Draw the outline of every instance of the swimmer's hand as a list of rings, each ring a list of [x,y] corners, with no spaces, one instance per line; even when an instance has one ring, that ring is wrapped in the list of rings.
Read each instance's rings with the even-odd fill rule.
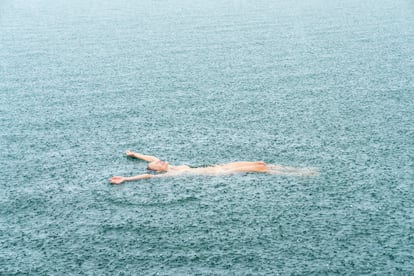
[[[126,179],[125,177],[119,176],[115,176],[113,177],[109,180],[111,184],[119,184],[123,183]]]

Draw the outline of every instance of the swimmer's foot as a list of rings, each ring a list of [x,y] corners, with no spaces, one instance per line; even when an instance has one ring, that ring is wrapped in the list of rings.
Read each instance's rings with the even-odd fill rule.
[[[314,168],[303,168],[300,173],[301,176],[318,176],[319,174],[319,173],[318,169]]]
[[[277,174],[289,176],[315,176],[319,175],[319,173],[318,169],[314,168],[298,168],[288,167],[276,165],[272,165],[269,170],[268,173],[273,174]]]

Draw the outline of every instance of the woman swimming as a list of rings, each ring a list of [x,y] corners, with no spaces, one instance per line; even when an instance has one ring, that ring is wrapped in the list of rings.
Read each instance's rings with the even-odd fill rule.
[[[156,157],[133,152],[127,150],[126,155],[130,157],[137,158],[149,162],[147,169],[153,171],[160,173],[161,174],[142,174],[130,177],[114,176],[109,181],[113,184],[120,184],[126,181],[134,181],[144,179],[159,177],[167,177],[183,175],[225,175],[237,173],[262,173],[288,175],[305,176],[315,175],[317,171],[307,168],[297,168],[278,165],[267,164],[262,161],[254,161],[252,162],[248,161],[234,162],[204,167],[195,168],[185,165],[174,166],[165,161],[163,161]]]

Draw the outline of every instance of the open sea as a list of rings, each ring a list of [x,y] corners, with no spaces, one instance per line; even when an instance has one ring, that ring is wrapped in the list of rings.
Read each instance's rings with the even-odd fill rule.
[[[410,0],[307,0],[222,0],[65,1],[61,0],[0,0],[0,275],[400,275],[414,275],[414,2]],[[157,156],[174,164],[204,165],[246,160],[256,160],[296,167],[317,167],[320,173],[313,177],[248,174],[225,176],[187,176],[152,179],[112,186],[107,180],[114,175],[134,175],[146,172],[146,162],[125,157],[126,149]]]

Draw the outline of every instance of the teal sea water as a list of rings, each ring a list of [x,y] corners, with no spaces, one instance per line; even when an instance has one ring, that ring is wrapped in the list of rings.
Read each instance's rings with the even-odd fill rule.
[[[157,1],[102,1],[0,0],[0,275],[60,275],[64,274],[109,275],[191,275],[195,274],[232,275],[382,274],[405,275],[414,273],[414,6],[411,0],[326,1],[322,0],[196,1],[161,0]],[[253,174],[216,177],[194,176],[149,180],[112,187],[107,180],[113,175],[133,175],[145,172],[146,162],[125,158],[125,149],[156,155],[175,164],[203,165],[242,160],[257,160],[297,167],[317,167],[321,175],[314,177],[293,177]]]

